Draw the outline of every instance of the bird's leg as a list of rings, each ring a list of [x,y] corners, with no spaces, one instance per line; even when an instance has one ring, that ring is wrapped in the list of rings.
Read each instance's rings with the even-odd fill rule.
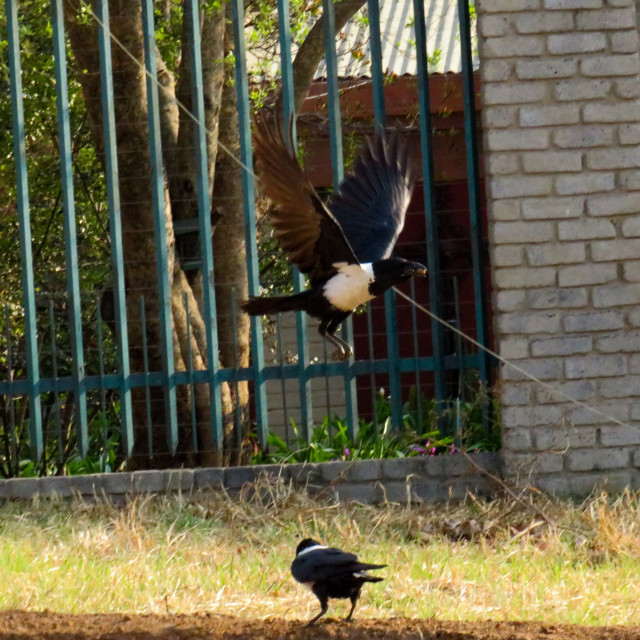
[[[343,361],[349,359],[353,352],[351,346],[337,336],[333,334],[328,334],[324,337],[338,348],[338,349],[332,353],[332,359],[338,361]]]
[[[319,332],[322,337],[333,345],[337,347],[337,351],[333,352],[332,357],[333,360],[343,361],[348,359],[353,353],[351,346],[346,342],[333,333],[336,330],[340,323],[339,321],[331,320],[329,321],[322,321],[319,327]]]
[[[318,595],[316,592],[316,595],[320,601],[321,607],[321,612],[307,623],[307,627],[311,626],[321,617],[327,613],[328,607],[328,598],[323,595]]]
[[[352,616],[356,606],[356,604],[360,594],[360,590],[359,589],[354,593],[352,593],[350,597],[351,603],[352,604],[351,609],[349,613],[345,619],[345,621],[350,622],[352,621]]]

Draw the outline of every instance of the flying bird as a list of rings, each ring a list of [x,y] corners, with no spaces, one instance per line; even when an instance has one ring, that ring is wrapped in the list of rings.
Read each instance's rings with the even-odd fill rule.
[[[296,550],[296,556],[291,566],[291,572],[295,580],[309,587],[319,600],[321,605],[321,612],[306,624],[310,627],[327,612],[329,598],[350,598],[352,607],[346,619],[350,622],[364,582],[380,582],[382,578],[369,575],[368,570],[381,569],[388,565],[382,564],[371,564],[360,562],[356,555],[338,549],[325,546],[313,539],[307,538],[299,543]]]
[[[390,256],[403,226],[415,181],[406,145],[397,132],[387,134],[380,129],[366,143],[351,171],[325,205],[297,160],[290,133],[288,147],[278,125],[259,120],[254,129],[255,167],[264,195],[272,201],[270,216],[275,236],[291,262],[309,277],[310,288],[294,295],[269,297],[252,297],[242,303],[243,310],[251,315],[262,315],[288,311],[303,311],[320,320],[318,332],[338,349],[332,356],[339,360],[348,359],[352,353],[351,346],[335,334],[339,326],[358,306],[415,276],[426,276],[426,269],[422,264]]]

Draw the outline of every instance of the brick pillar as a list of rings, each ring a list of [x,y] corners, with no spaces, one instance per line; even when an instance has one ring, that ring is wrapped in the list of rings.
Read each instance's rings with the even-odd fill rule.
[[[636,429],[622,427],[558,396],[506,366],[501,370],[501,384],[504,454],[507,474],[524,482],[534,481],[541,488],[559,493],[585,494],[603,480],[610,489],[640,485],[640,298],[640,120],[639,45],[634,0],[479,0],[477,4],[489,219],[494,298],[495,333],[500,354],[561,391],[618,420],[635,425]]]

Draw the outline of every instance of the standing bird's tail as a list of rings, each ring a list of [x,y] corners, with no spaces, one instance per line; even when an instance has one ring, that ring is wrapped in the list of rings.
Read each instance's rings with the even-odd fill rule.
[[[289,296],[261,297],[252,297],[242,302],[240,307],[251,316],[273,314],[281,312],[306,310],[306,302],[308,298],[308,290],[303,292]]]
[[[367,571],[372,570],[384,568],[388,565],[384,564],[380,564],[358,563],[352,575],[355,577],[360,579],[365,582],[378,582],[383,580],[383,578],[371,575]]]

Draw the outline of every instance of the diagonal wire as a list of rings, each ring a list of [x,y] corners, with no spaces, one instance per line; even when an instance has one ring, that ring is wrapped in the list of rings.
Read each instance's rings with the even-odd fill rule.
[[[606,419],[620,426],[628,428],[640,432],[640,427],[635,425],[624,422],[588,404],[573,397],[549,383],[542,380],[511,361],[501,356],[496,352],[478,342],[478,341],[450,323],[434,314],[424,306],[420,304],[394,286],[394,291],[400,296],[408,301],[418,309],[450,330],[459,335],[472,344],[495,358],[502,363],[510,367],[514,370],[553,393],[590,412]]]
[[[208,129],[203,122],[196,117],[186,105],[182,102],[166,87],[161,84],[146,68],[143,62],[137,59],[135,55],[128,49],[94,12],[93,8],[89,6],[88,9],[91,15],[109,37],[160,89],[170,96],[177,106],[190,118],[210,136],[213,132]],[[253,169],[245,164],[235,155],[231,149],[218,140],[217,144],[230,158],[238,164],[255,179],[259,180]]]
[[[478,348],[484,351],[512,369],[556,395],[588,411],[620,426],[640,432],[640,427],[620,420],[588,404],[573,397],[549,383],[542,380],[479,342],[442,318],[438,317],[429,310],[395,287],[394,291],[421,311]],[[134,55],[106,26],[94,12],[92,7],[88,7],[90,13],[95,20],[105,31],[113,42],[159,87],[167,93],[171,92],[158,81]],[[259,179],[250,167],[246,165],[224,144],[218,141],[218,145],[231,159],[237,163],[255,179]],[[208,134],[212,134],[201,121],[177,98],[172,94],[170,95],[178,107],[200,127],[202,127]]]

